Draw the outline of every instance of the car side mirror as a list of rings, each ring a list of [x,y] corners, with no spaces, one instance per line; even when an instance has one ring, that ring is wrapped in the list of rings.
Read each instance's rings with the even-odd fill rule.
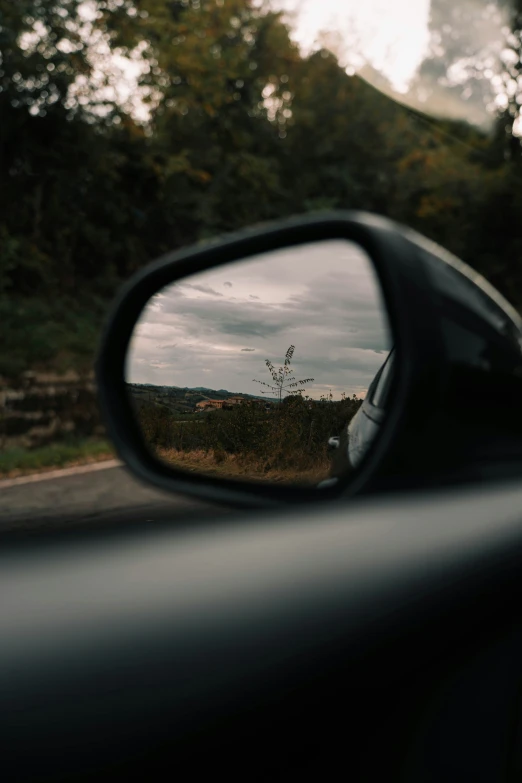
[[[491,287],[462,263],[422,237],[387,220],[362,213],[323,213],[258,227],[165,256],[138,273],[122,290],[113,308],[100,349],[97,370],[100,399],[106,422],[119,454],[137,476],[162,488],[228,504],[253,505],[293,502],[387,489],[434,476],[442,468],[440,429],[450,412],[455,365],[474,364],[472,340],[463,340],[458,362],[452,355],[451,320],[472,322],[471,333],[483,333],[484,348],[500,340],[511,363],[506,374],[515,379],[521,368],[521,323],[517,314]],[[379,402],[380,386],[386,389],[386,406]],[[392,348],[394,361],[386,362]]]

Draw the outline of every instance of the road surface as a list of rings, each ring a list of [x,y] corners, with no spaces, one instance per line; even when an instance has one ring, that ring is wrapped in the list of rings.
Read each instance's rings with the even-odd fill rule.
[[[196,514],[212,515],[229,513],[226,509],[182,496],[167,494],[138,482],[117,460],[105,463],[62,470],[0,482],[0,533],[48,530],[139,522],[161,522],[173,519],[188,520]]]

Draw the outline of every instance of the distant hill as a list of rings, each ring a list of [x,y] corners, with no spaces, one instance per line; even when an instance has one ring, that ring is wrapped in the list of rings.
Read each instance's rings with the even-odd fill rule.
[[[221,389],[217,391],[206,387],[195,387],[188,390],[193,391],[197,391],[212,394],[218,395],[220,394],[230,396],[250,396],[248,395],[239,394],[228,392],[227,390]]]
[[[224,400],[233,396],[256,400],[276,402],[276,398],[227,391],[223,389],[217,390],[204,387],[189,387],[161,386],[150,384],[135,384],[129,383],[127,385],[132,395],[134,403],[138,406],[145,404],[155,404],[169,409],[174,413],[188,413],[194,410],[198,402],[208,399]]]

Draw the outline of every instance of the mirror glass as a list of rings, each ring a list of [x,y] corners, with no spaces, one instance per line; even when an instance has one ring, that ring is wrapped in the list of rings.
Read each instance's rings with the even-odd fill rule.
[[[393,341],[380,286],[371,260],[359,246],[343,240],[331,240],[282,249],[225,265],[191,276],[162,289],[150,300],[137,323],[129,347],[126,365],[127,389],[146,442],[160,459],[177,469],[239,480],[326,486],[359,465],[379,432],[389,401]]]

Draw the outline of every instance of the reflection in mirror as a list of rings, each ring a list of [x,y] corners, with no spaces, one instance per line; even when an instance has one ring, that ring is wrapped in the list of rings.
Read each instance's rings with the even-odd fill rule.
[[[380,386],[378,382],[393,343],[378,280],[371,261],[359,246],[345,241],[334,240],[287,248],[228,264],[184,279],[159,291],[143,310],[132,337],[126,363],[126,379],[131,400],[147,444],[158,457],[176,469],[241,480],[316,485],[334,480],[357,467],[381,427],[391,374],[387,370]]]

